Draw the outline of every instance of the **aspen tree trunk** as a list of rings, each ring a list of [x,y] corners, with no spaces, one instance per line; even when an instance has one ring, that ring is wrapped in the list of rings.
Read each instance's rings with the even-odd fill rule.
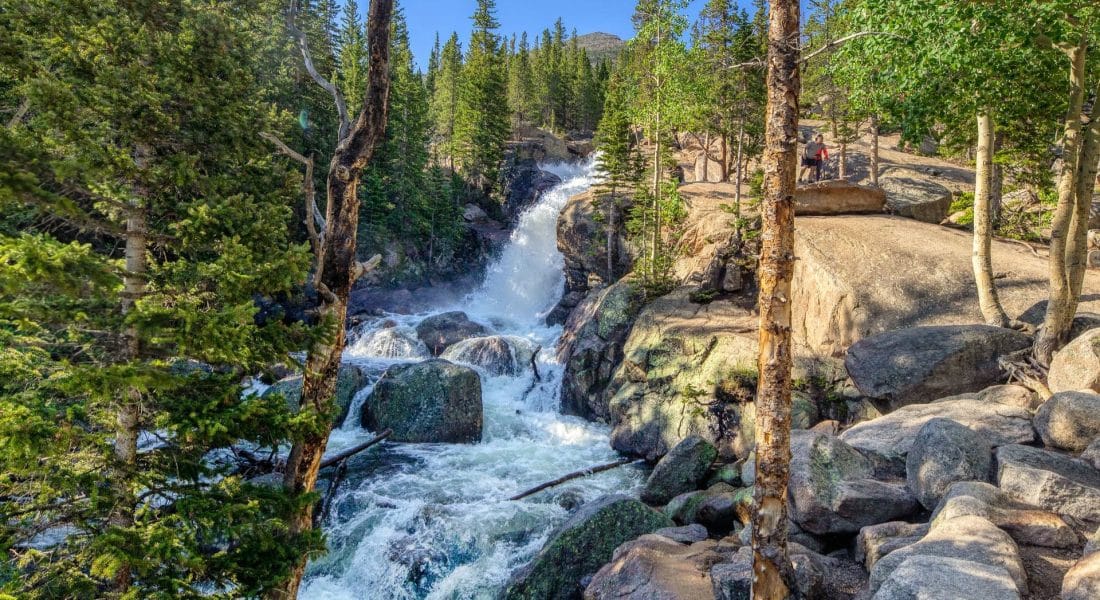
[[[879,187],[879,164],[880,160],[879,151],[879,129],[878,116],[873,114],[871,123],[872,137],[872,152],[870,160],[871,181],[873,186]]]
[[[744,170],[742,165],[743,153],[744,119],[739,120],[738,140],[736,158],[737,165],[736,170],[735,205],[736,217],[740,218],[742,209],[742,196],[743,174]]]
[[[800,87],[799,0],[772,0],[770,4],[767,86],[766,142],[763,164],[765,176],[765,197],[762,203],[762,245],[759,270],[759,383],[756,400],[756,474],[752,519],[753,580],[752,594],[753,600],[784,600],[798,595],[787,551],[787,491],[790,461],[791,375],[791,286],[794,263],[794,197],[798,164],[798,114]]]
[[[721,182],[728,182],[730,169],[729,166],[728,139],[724,132],[721,137]]]
[[[389,70],[390,26],[394,0],[371,0],[368,18],[368,37],[370,63],[363,107],[347,137],[338,144],[330,166],[327,183],[328,203],[325,240],[318,279],[318,291],[321,298],[319,313],[322,321],[335,328],[335,336],[316,344],[308,353],[304,377],[300,413],[312,413],[316,428],[292,447],[283,484],[289,493],[299,497],[313,491],[331,428],[331,416],[338,372],[346,338],[345,326],[348,297],[357,276],[356,248],[359,202],[357,189],[361,172],[368,164],[385,133],[390,83]],[[267,593],[268,598],[282,600],[296,599],[306,564],[304,555],[287,578]],[[300,535],[312,530],[313,505],[305,504],[290,518],[289,531],[292,535]]]
[[[1072,307],[1068,312],[1070,316],[1067,329],[1072,327],[1073,317],[1076,313],[1083,287],[1084,277],[1087,266],[1087,236],[1100,154],[1100,113],[1094,105],[1089,124],[1084,133],[1078,170],[1075,213],[1071,223],[1066,260]],[[1096,91],[1100,94],[1100,84]]]
[[[709,131],[705,135],[704,143],[703,162],[704,160],[703,169],[703,183],[709,183],[709,153],[711,141],[711,135]]]
[[[1045,318],[1034,345],[1033,356],[1040,364],[1049,365],[1055,351],[1064,346],[1076,308],[1076,302],[1073,297],[1067,269],[1067,252],[1069,248],[1069,236],[1076,207],[1078,175],[1082,141],[1081,120],[1085,96],[1085,77],[1088,40],[1084,36],[1079,45],[1066,51],[1070,61],[1070,87],[1069,106],[1064,124],[1063,163],[1058,189],[1059,197],[1052,224],[1049,265],[1049,297]]]
[[[131,388],[125,391],[118,410],[113,451],[115,462],[115,485],[120,493],[120,499],[109,516],[110,526],[124,529],[134,526],[135,499],[132,479],[137,466],[137,445],[139,434],[142,396],[139,390]],[[120,308],[123,315],[129,315],[137,301],[144,295],[146,288],[148,230],[144,203],[135,198],[130,204],[126,227],[125,250],[125,270]],[[126,329],[123,356],[123,360],[134,361],[139,359],[141,352],[140,338],[135,328],[131,326]],[[115,592],[122,593],[128,591],[132,583],[131,565],[126,564],[119,567],[114,580]],[[138,157],[139,167],[144,167],[145,157]]]
[[[992,233],[991,188],[993,172],[992,160],[994,136],[994,122],[989,112],[982,112],[977,116],[978,136],[975,196],[973,210],[973,228],[972,265],[977,288],[980,309],[986,324],[1002,327],[1009,327],[1010,320],[1001,304],[995,284],[991,255]]]

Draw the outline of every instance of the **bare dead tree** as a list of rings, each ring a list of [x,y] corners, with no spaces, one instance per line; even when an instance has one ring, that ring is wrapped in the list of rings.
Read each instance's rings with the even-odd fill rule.
[[[332,93],[341,120],[340,135],[327,176],[327,203],[323,241],[314,279],[319,296],[318,312],[321,321],[334,329],[333,334],[317,342],[308,352],[305,368],[300,412],[309,414],[314,424],[291,448],[283,485],[289,493],[298,497],[313,492],[331,429],[331,417],[341,357],[346,341],[345,325],[348,299],[356,279],[378,264],[376,259],[364,265],[356,260],[359,207],[358,186],[362,171],[368,165],[385,134],[390,86],[389,56],[393,0],[371,0],[368,16],[368,41],[370,61],[362,108],[353,125],[348,123],[346,103],[337,88],[318,74],[313,66],[305,37],[295,24],[297,4],[293,2],[288,13],[288,29],[296,38],[308,71],[318,85]],[[297,597],[308,557],[302,556],[286,579],[267,592],[270,599],[291,600]],[[307,503],[298,508],[289,520],[288,527],[290,535],[303,535],[313,528],[313,506]]]
[[[791,384],[792,355],[791,350],[791,293],[794,265],[794,195],[796,187],[800,78],[799,20],[800,14],[799,0],[772,0],[770,4],[767,73],[767,99],[765,149],[762,163],[765,175],[762,217],[762,246],[759,269],[759,380],[756,401],[756,478],[752,516],[753,581],[752,594],[753,600],[785,600],[798,595],[787,550],[787,491],[790,461]]]

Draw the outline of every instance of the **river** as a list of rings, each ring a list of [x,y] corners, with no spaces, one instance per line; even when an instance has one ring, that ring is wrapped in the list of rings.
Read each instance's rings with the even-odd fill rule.
[[[325,530],[330,552],[310,564],[299,598],[314,600],[495,599],[513,571],[533,557],[552,531],[579,504],[609,493],[637,490],[642,474],[629,467],[572,482],[515,503],[506,498],[572,471],[619,458],[608,445],[608,428],[559,413],[562,367],[555,355],[561,327],[547,327],[544,316],[558,303],[564,286],[563,259],[556,247],[556,222],[569,197],[587,190],[593,183],[593,163],[543,165],[563,180],[522,215],[511,238],[487,273],[482,286],[459,303],[418,315],[390,315],[360,326],[345,354],[345,361],[356,363],[376,380],[390,364],[426,359],[427,351],[415,338],[414,325],[432,314],[460,309],[496,334],[524,337],[542,348],[537,358],[540,381],[530,368],[518,376],[492,376],[481,370],[484,405],[483,441],[470,445],[424,444],[388,444],[350,460],[349,474],[336,497]],[[330,437],[330,454],[372,437],[359,426],[359,409],[373,386],[368,386],[354,401],[346,422]]]

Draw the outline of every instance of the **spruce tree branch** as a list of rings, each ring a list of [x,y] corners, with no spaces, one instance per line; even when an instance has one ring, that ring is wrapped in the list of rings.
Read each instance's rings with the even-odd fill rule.
[[[287,13],[286,22],[287,29],[295,39],[301,52],[306,70],[315,83],[330,93],[333,97],[339,117],[339,139],[343,140],[347,135],[351,125],[346,102],[342,94],[334,84],[326,79],[316,70],[305,33],[295,23],[299,8],[298,0],[292,0]]]

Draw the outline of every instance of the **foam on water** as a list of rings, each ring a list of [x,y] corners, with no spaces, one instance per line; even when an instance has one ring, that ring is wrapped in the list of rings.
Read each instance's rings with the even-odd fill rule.
[[[573,482],[514,503],[506,498],[563,474],[618,458],[608,445],[608,428],[559,413],[562,370],[554,352],[562,329],[545,325],[544,317],[559,299],[563,288],[562,258],[556,247],[556,221],[568,198],[587,189],[592,183],[592,163],[544,166],[564,180],[522,216],[508,246],[487,273],[484,284],[459,306],[440,307],[438,312],[458,309],[502,335],[521,336],[543,347],[536,360],[541,380],[528,368],[517,376],[492,376],[481,370],[485,414],[482,443],[471,445],[389,445],[353,459],[326,528],[330,553],[311,564],[300,597],[312,600],[377,599],[494,599],[512,572],[534,556],[553,528],[570,514],[566,507],[607,494],[637,488],[640,474],[626,467]],[[428,315],[392,318],[399,326],[389,335],[364,330],[345,358],[360,365],[376,380],[389,364],[419,359],[406,345],[389,343]],[[329,438],[332,453],[371,437],[357,426],[360,409],[374,383],[355,397],[347,422]]]

